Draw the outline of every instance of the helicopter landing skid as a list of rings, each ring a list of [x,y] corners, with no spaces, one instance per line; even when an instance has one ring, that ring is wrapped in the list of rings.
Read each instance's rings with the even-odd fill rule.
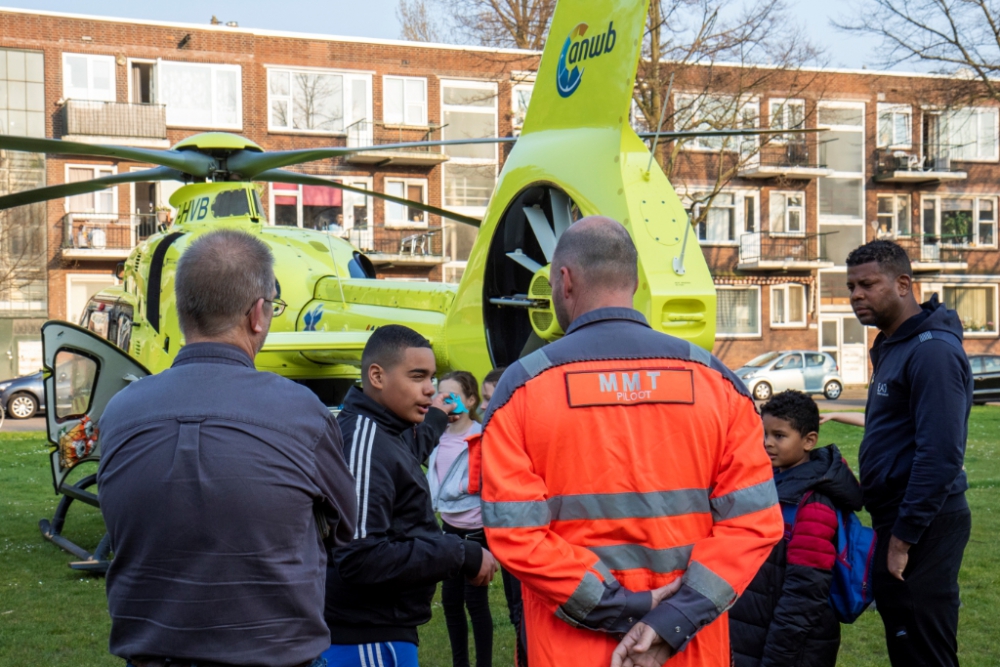
[[[96,483],[96,475],[88,475],[75,484],[64,484],[61,490],[62,496],[51,522],[46,518],[39,521],[39,527],[43,537],[67,552],[81,559],[68,565],[73,569],[101,574],[106,572],[111,561],[107,558],[111,551],[110,538],[106,532],[94,552],[89,552],[61,534],[66,520],[67,513],[73,501],[77,500],[98,507],[97,495],[85,490]]]

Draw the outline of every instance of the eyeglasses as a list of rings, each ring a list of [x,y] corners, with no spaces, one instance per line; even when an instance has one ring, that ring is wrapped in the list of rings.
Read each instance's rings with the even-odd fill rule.
[[[275,317],[281,316],[288,304],[279,298],[262,300],[266,303],[272,303],[273,315]],[[256,299],[247,312],[246,310],[245,316],[248,316],[256,304]]]

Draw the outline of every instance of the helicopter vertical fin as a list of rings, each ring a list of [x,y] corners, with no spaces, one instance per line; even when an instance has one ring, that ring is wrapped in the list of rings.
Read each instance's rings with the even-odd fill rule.
[[[645,28],[648,0],[580,0],[558,3],[553,18],[521,136],[549,129],[574,129],[583,127],[612,128],[619,129],[627,126],[637,64]]]

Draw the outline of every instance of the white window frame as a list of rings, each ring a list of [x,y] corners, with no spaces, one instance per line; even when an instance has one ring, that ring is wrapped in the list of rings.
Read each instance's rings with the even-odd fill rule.
[[[267,102],[266,112],[268,133],[332,136],[346,136],[348,127],[359,120],[372,121],[372,77],[370,73],[336,69],[321,68],[276,66],[267,65],[266,70]],[[289,74],[289,83],[291,87],[291,77],[298,73],[311,74],[328,74],[342,77],[342,111],[344,115],[342,122],[343,128],[339,130],[295,129],[291,123],[286,127],[274,125],[272,121],[271,107],[272,103],[271,82],[272,74],[281,72]],[[349,84],[360,80],[366,82],[365,117],[361,119],[349,117],[348,110],[353,108],[353,87]],[[291,106],[293,97],[290,91],[287,100],[286,118],[292,119]]]
[[[931,282],[921,283],[921,294],[927,296],[936,291],[941,301],[945,304],[944,288],[987,288],[993,291],[993,310],[995,322],[992,331],[963,331],[963,338],[996,338],[1000,332],[1000,317],[998,317],[998,307],[1000,307],[1000,299],[998,295],[1000,288],[996,282]]]
[[[297,190],[277,190],[271,182],[268,191],[268,226],[280,226],[275,223],[275,196],[296,197],[296,215],[298,228],[303,228],[303,186],[299,185]],[[368,190],[372,190],[372,178],[360,176],[345,176],[333,178],[332,180]],[[349,196],[364,196],[366,200],[365,204],[367,211],[367,229],[371,230],[373,223],[373,217],[372,197],[343,191],[344,203]],[[352,210],[350,221],[345,211],[344,216],[344,232],[355,228]],[[346,204],[341,206],[346,212]],[[281,225],[281,227],[291,228],[291,226]]]
[[[91,193],[95,196],[109,190],[112,194],[112,213],[102,213],[78,211],[71,210],[70,205],[71,196],[64,197],[64,208],[66,214],[76,213],[89,219],[101,220],[108,219],[117,219],[119,208],[118,192],[119,186],[115,185],[109,188]],[[70,169],[88,169],[93,171],[95,178],[118,174],[117,165],[105,164],[67,163],[64,166],[64,184],[70,184],[69,173]],[[111,173],[97,174],[98,170]]]
[[[761,191],[756,189],[738,188],[728,188],[719,191],[713,199],[714,204],[718,195],[732,195],[734,212],[734,232],[737,238],[730,240],[698,239],[699,230],[696,226],[692,231],[701,246],[738,246],[743,234],[759,232],[761,224],[760,207]],[[747,231],[746,210],[746,198],[752,198],[755,224],[755,232]],[[693,205],[693,200],[706,193],[692,187],[688,194],[684,195],[682,199],[686,210],[690,212]],[[713,186],[707,185],[704,190],[711,191]],[[700,210],[706,210],[703,203]]]
[[[972,200],[973,204],[972,215],[972,243],[968,244],[939,241],[943,247],[997,248],[998,225],[1000,213],[998,213],[998,196],[974,194],[950,196],[941,194],[921,195],[920,218],[922,234],[941,237],[942,209],[942,200],[953,199],[961,199]],[[993,243],[988,245],[979,244],[980,234],[980,207],[982,200],[989,200],[993,201],[994,222]],[[923,222],[924,203],[936,200],[934,230],[929,230],[924,227]]]
[[[778,236],[804,237],[806,233],[806,216],[807,206],[806,191],[770,191],[769,196],[769,234]],[[777,232],[773,227],[774,215],[774,207],[778,198],[783,200],[782,206],[784,210],[782,230]],[[800,214],[800,230],[789,230],[790,210],[797,209]],[[801,197],[801,204],[793,207],[788,206],[788,200],[789,196]]]
[[[173,60],[157,59],[155,70],[155,85],[158,101],[166,106],[167,128],[190,129],[221,129],[242,130],[243,124],[242,67],[238,65],[215,63],[208,63]],[[212,114],[214,118],[207,124],[188,125],[170,122],[170,108],[164,94],[165,89],[162,81],[164,65],[177,65],[207,68],[211,71],[212,89],[211,95],[214,101],[217,73],[225,71],[235,72],[237,76],[236,95],[236,121],[230,124],[215,120],[216,110],[213,102]]]
[[[752,290],[756,291],[757,297],[757,328],[755,333],[745,333],[741,334],[723,333],[719,332],[717,326],[716,339],[743,339],[760,338],[762,335],[762,326],[761,287],[758,285],[747,285],[743,286],[727,285],[715,285],[716,291],[733,290],[739,290],[743,291]]]
[[[877,107],[876,126],[876,147],[892,149],[911,149],[913,133],[913,115],[912,106],[905,104],[896,104],[878,103]],[[895,121],[897,115],[907,116],[907,136],[904,141],[899,141],[895,133],[896,128]],[[882,116],[888,114],[893,141],[883,142],[881,135]]]
[[[83,54],[68,52],[63,52],[62,57],[63,79],[63,99],[69,99],[112,102],[116,101],[117,79],[115,56],[109,55]],[[67,63],[68,57],[83,58],[87,60],[87,93],[84,98],[73,94],[74,89],[70,88],[68,76],[69,70]],[[104,61],[110,65],[111,79],[111,90],[106,92],[102,95],[94,96],[92,63],[96,61]]]
[[[150,84],[152,89],[151,93],[151,104],[157,104],[157,93],[156,89],[157,79],[157,68],[158,62],[156,59],[132,58],[128,58],[126,62],[126,81],[127,85],[126,96],[127,103],[132,103],[134,89],[132,77],[132,64],[148,64],[153,66],[152,71]]]
[[[950,130],[947,137],[938,136],[938,141],[945,145],[949,148],[950,161],[955,162],[988,163],[1000,161],[1000,107],[964,107],[960,109],[948,110],[925,108],[923,113],[938,117],[937,123],[941,122],[940,116],[961,111],[973,111],[980,117],[987,114],[993,116],[994,149],[992,155],[984,157],[980,156],[970,158],[950,156],[951,151],[954,147],[953,135]],[[940,136],[941,132],[939,125],[938,133]],[[981,122],[977,117],[977,123]]]
[[[786,283],[779,285],[770,285],[770,314],[771,328],[779,329],[784,328],[802,328],[806,326],[808,317],[807,312],[807,285],[800,283]],[[786,321],[791,310],[789,306],[792,285],[801,289],[802,295],[802,313],[803,319],[798,321]],[[775,295],[778,293],[784,293],[784,298],[786,322],[776,322],[775,319],[776,310],[775,305]]]
[[[534,81],[521,81],[511,86],[511,118],[512,128],[514,136],[519,136],[523,126],[523,117],[519,121],[520,110],[518,104],[518,92],[529,91],[529,106],[531,94],[533,93]],[[526,107],[523,113],[526,118],[527,109]]]
[[[894,193],[876,193],[876,208],[875,233],[878,238],[908,238],[914,235],[914,222],[911,208],[912,201],[909,193],[892,192]],[[892,221],[890,230],[888,233],[880,231],[879,218],[885,214],[879,213],[878,201],[882,199],[890,199],[892,202]],[[897,226],[900,209],[899,202],[900,198],[905,198],[906,202],[905,208],[906,214],[910,221],[910,231],[904,234],[900,232]]]
[[[729,95],[678,93],[674,97],[674,109],[686,113],[690,113],[693,118],[697,118],[701,108],[707,101],[720,102],[727,105],[739,102],[739,119],[731,120],[727,125],[745,128],[757,128],[760,124],[760,102],[757,96],[740,101]],[[736,137],[734,142],[730,138],[704,137],[695,137],[682,143],[681,149],[696,152],[716,153],[722,150],[728,152],[743,152],[745,143],[751,143],[755,152],[759,142],[759,136]],[[708,130],[721,128],[714,128],[708,123],[702,122],[689,129],[693,130],[704,129]],[[741,122],[747,117],[747,110],[752,114],[752,123]],[[718,146],[706,142],[720,142]],[[675,119],[679,112],[675,111]]]
[[[426,77],[414,77],[390,75],[383,75],[383,121],[386,126],[417,127],[428,127],[428,81]],[[408,101],[406,95],[406,85],[407,81],[416,81],[422,84],[424,93],[422,107],[422,118],[416,120],[423,122],[408,122],[407,113],[409,105],[418,103]],[[403,115],[401,119],[388,119],[387,114],[388,105],[387,100],[388,87],[387,82],[395,80],[402,81],[403,98],[402,103]]]
[[[389,183],[397,183],[403,186],[403,198],[408,199],[407,192],[410,186],[421,186],[423,191],[423,200],[417,203],[427,204],[429,195],[428,180],[424,178],[404,178],[387,176],[384,180],[383,191],[389,195]],[[395,205],[391,202],[383,200],[384,224],[385,228],[404,229],[426,229],[428,225],[429,213],[424,212],[424,222],[389,220],[390,207]]]
[[[441,79],[439,83],[441,108],[441,121],[444,125],[445,111],[459,111],[473,113],[494,114],[493,136],[498,136],[499,128],[498,84],[494,81],[453,79]],[[498,146],[493,144],[493,158],[474,158],[450,156],[448,162],[442,165],[441,192],[441,201],[446,203],[448,165],[454,165],[485,168],[493,167],[494,189],[495,191],[499,163]],[[494,101],[492,107],[452,105],[444,103],[445,88],[466,88],[492,92]],[[492,195],[492,191],[485,206],[447,206],[450,210],[474,216],[484,215]],[[441,131],[443,139],[447,139],[448,126],[444,126]]]
[[[73,288],[76,283],[88,283],[92,284],[99,283],[111,287],[119,284],[118,279],[113,275],[107,275],[107,273],[85,273],[75,272],[66,274],[66,319],[69,320],[70,316],[70,299],[72,298]],[[81,312],[76,314],[72,322],[74,324],[78,323],[81,315],[86,309],[90,299],[83,303]],[[103,286],[101,290],[106,289]]]
[[[798,98],[773,98],[769,100],[768,105],[770,129],[798,129],[791,126],[790,110],[796,107],[800,108],[802,120],[800,127],[805,128],[805,103],[804,99]],[[784,144],[792,140],[797,135],[773,135],[771,139],[772,143]]]

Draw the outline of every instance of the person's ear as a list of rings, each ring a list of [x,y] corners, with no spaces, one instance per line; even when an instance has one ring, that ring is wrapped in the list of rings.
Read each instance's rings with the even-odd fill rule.
[[[266,316],[263,308],[267,305],[263,298],[258,298],[251,310],[250,317],[250,322],[251,328],[254,333],[261,333],[267,330]]]
[[[906,274],[902,274],[896,278],[897,293],[902,297],[912,294],[912,278]]]
[[[369,366],[368,373],[368,377],[369,385],[374,388],[381,391],[385,385],[385,370],[378,364],[373,363]]]
[[[568,266],[562,266],[559,271],[561,276],[560,287],[562,293],[561,295],[564,300],[568,299],[572,291],[572,275]]]
[[[815,448],[817,444],[818,440],[818,432],[810,432],[803,437],[803,447],[804,451],[808,452]]]

